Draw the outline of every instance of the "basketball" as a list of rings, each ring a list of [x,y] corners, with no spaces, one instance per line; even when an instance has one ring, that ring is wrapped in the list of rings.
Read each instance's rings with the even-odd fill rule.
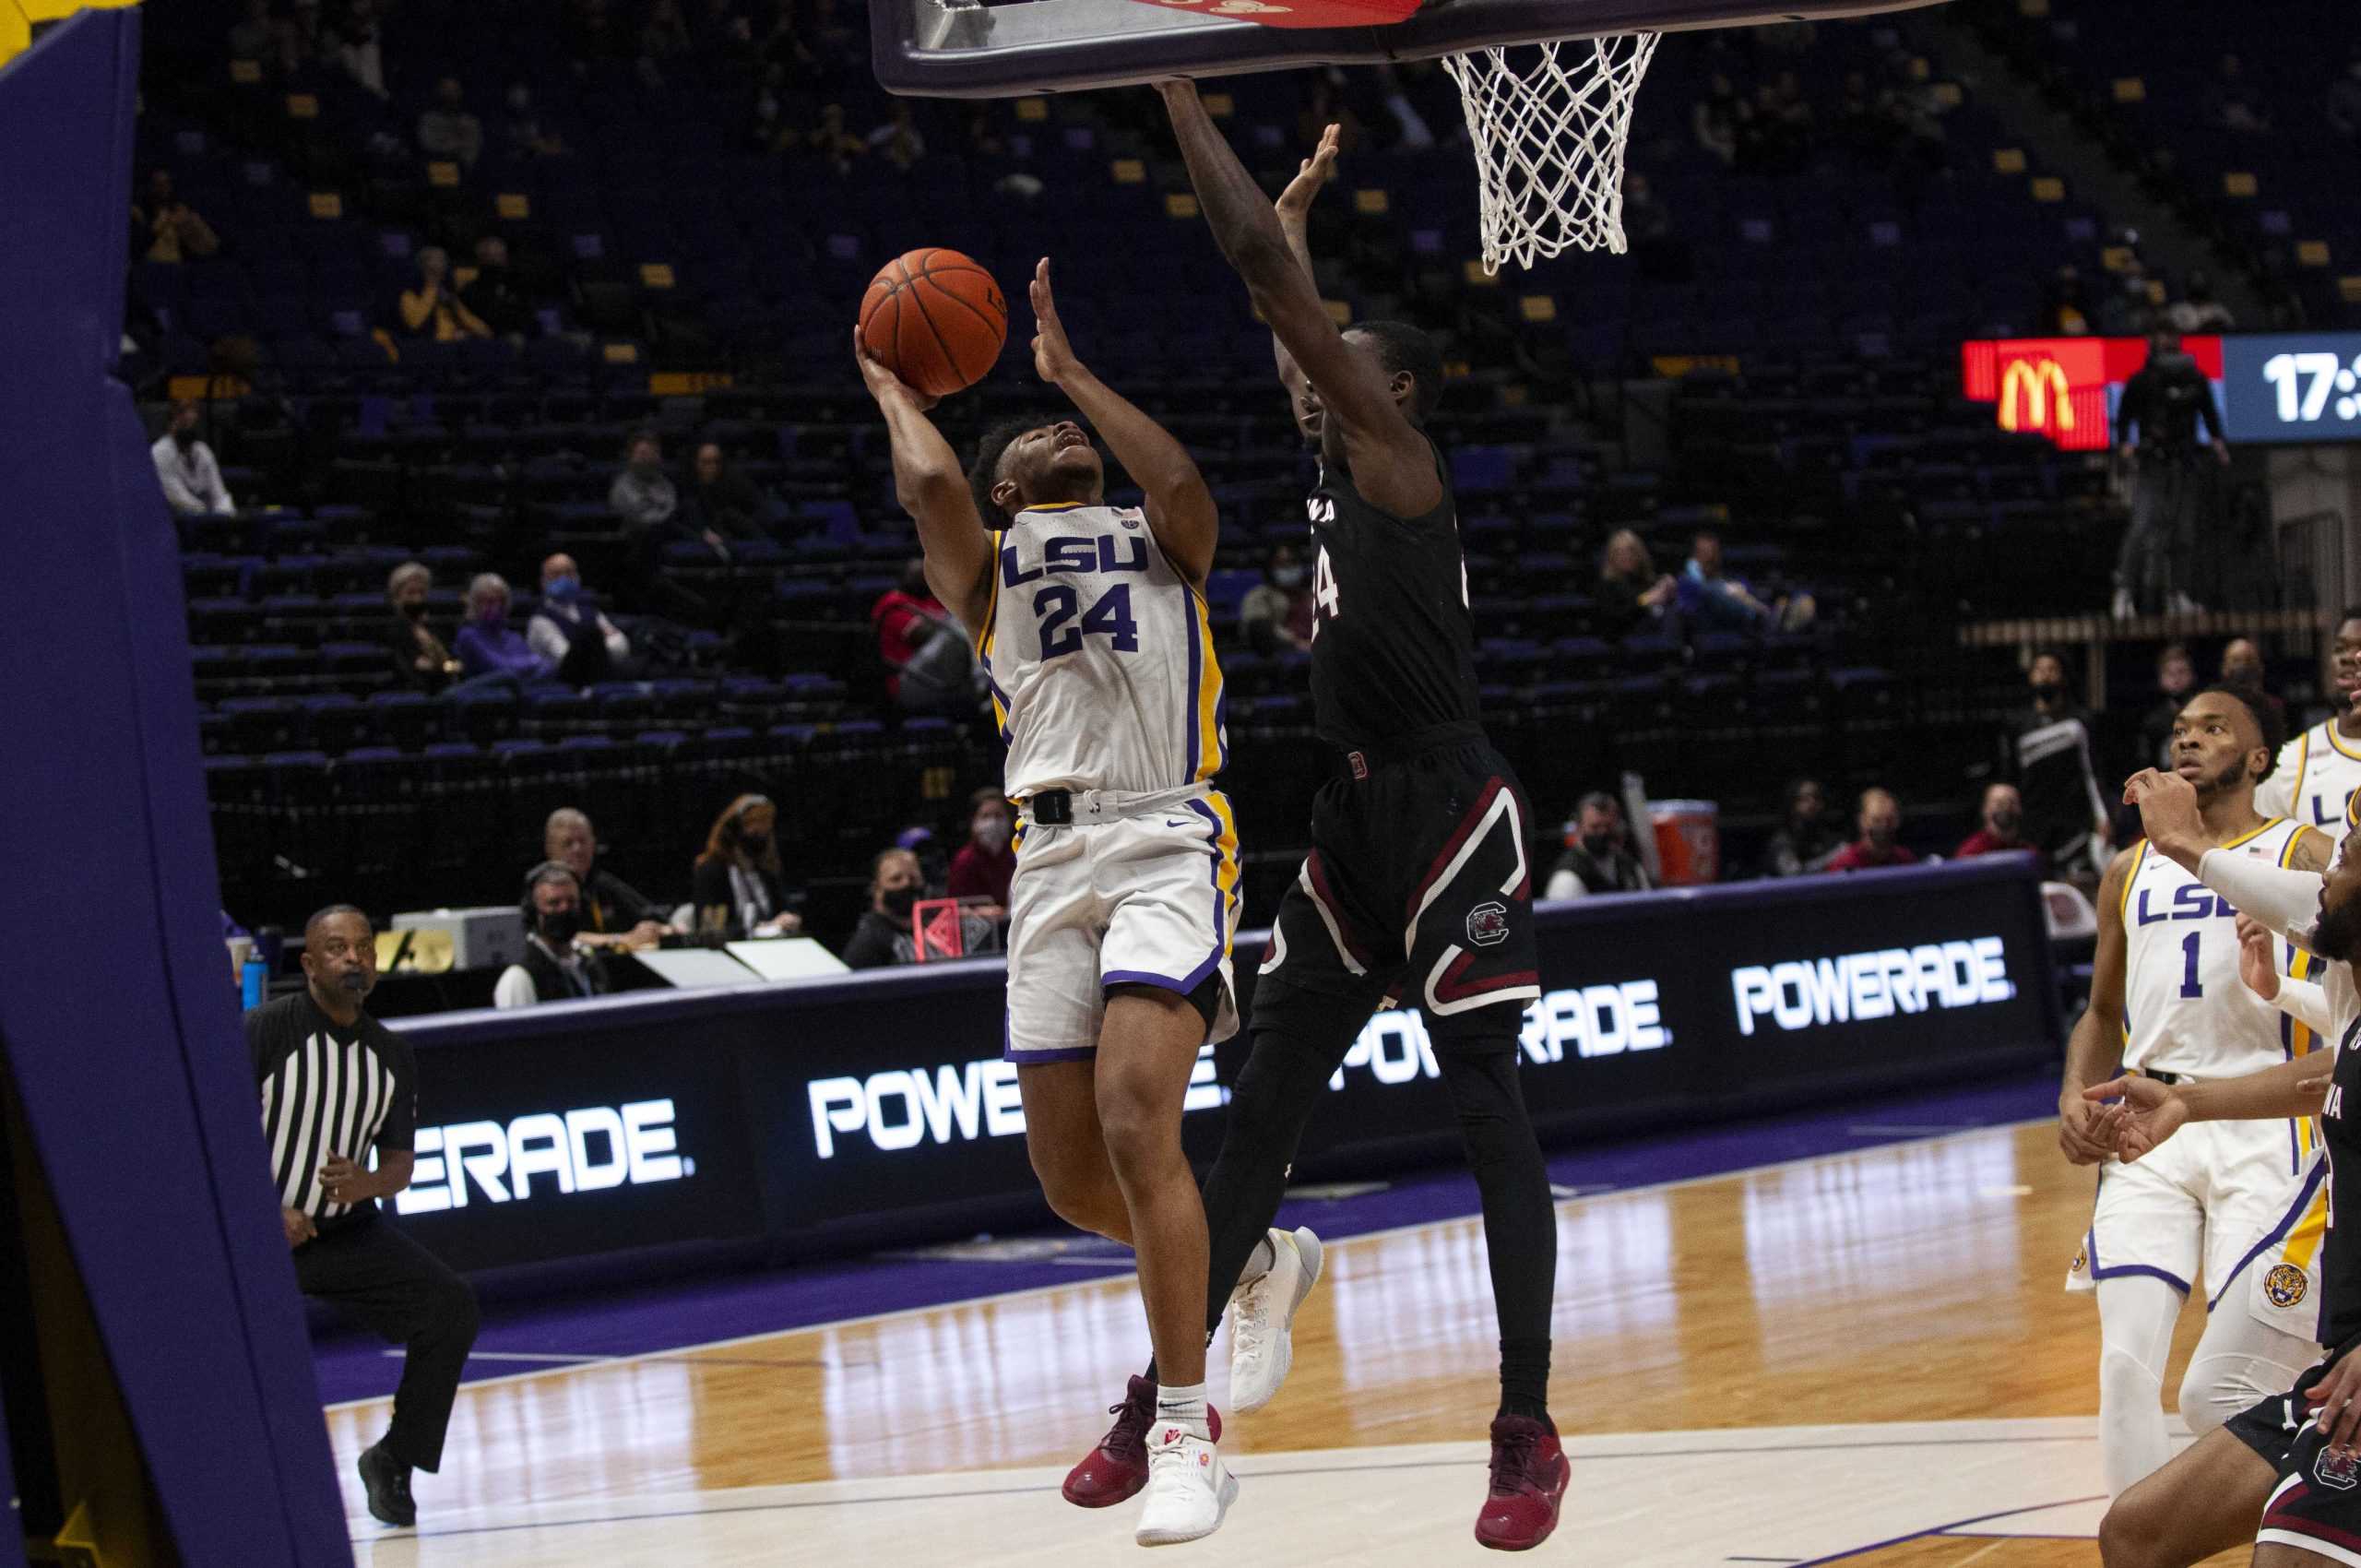
[[[910,250],[882,267],[864,292],[859,326],[867,350],[908,386],[930,397],[944,397],[976,384],[998,358],[1007,335],[1007,307],[1003,294],[991,274],[976,261],[955,250],[928,247]]]

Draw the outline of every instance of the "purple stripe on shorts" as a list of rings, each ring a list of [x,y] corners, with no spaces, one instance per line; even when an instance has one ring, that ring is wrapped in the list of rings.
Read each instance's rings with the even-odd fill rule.
[[[1105,973],[1101,979],[1102,987],[1122,984],[1142,984],[1168,990],[1185,995],[1192,993],[1216,968],[1223,955],[1218,948],[1186,977],[1176,978],[1143,970],[1122,970]]]
[[[2086,1235],[2086,1248],[2089,1257],[2091,1277],[2094,1281],[2116,1277],[2141,1276],[2154,1277],[2170,1285],[2186,1296],[2193,1292],[2189,1282],[2161,1268],[2142,1265],[2102,1266],[2098,1257],[2094,1224]]]

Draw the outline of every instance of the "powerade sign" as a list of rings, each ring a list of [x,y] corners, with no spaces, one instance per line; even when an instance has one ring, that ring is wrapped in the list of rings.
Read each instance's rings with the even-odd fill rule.
[[[742,1240],[789,1256],[816,1244],[892,1246],[1047,1221],[1026,1142],[1021,1073],[1001,1057],[1006,975],[1001,959],[979,959],[770,988],[602,1001],[396,1022],[419,1050],[421,1108],[417,1181],[397,1204],[402,1223],[457,1266],[473,1269],[705,1240]],[[1520,1011],[1505,1004],[1484,1046],[1515,1055],[1525,1099],[1546,1139],[1628,1135],[1653,1123],[1763,1111],[2052,1061],[2060,1037],[2048,949],[2030,858],[1998,856],[1955,865],[1587,899],[1536,912],[1542,996]],[[1296,1155],[1295,1178],[1314,1181],[1457,1157],[1457,1123],[1438,1063],[1454,1039],[1414,1009],[1385,1009],[1356,1029],[1313,1109]],[[1227,1099],[1249,1054],[1257,948],[1241,940],[1236,964],[1249,1030],[1200,1053],[1187,1093],[1181,1138],[1201,1170],[1218,1151]]]

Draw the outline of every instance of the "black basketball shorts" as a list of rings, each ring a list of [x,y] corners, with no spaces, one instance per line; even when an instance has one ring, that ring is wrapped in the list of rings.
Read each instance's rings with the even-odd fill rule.
[[[2281,1543],[2361,1568],[2361,1457],[2329,1452],[2307,1396],[2335,1362],[2332,1358],[2308,1370],[2289,1392],[2260,1402],[2226,1422],[2226,1430],[2276,1467],[2279,1478],[2258,1526],[2256,1541]]]

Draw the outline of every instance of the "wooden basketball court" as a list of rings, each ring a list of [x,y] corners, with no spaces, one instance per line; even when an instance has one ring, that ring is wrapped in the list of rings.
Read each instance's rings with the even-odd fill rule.
[[[1552,1408],[1576,1465],[1563,1523],[1546,1550],[1625,1564],[1853,1563],[1887,1568],[2025,1568],[2096,1563],[2095,1310],[2060,1287],[2088,1215],[2092,1175],[2065,1166],[2047,1123],[1963,1134],[1561,1204]],[[339,1407],[328,1416],[360,1562],[366,1564],[842,1563],[904,1560],[1017,1564],[1104,1563],[1130,1551],[1134,1503],[1090,1514],[1063,1503],[1057,1482],[1101,1431],[1145,1342],[1130,1277],[706,1346],[683,1321],[677,1352],[526,1372],[464,1389],[442,1474],[416,1478],[422,1529],[390,1533],[366,1517],[351,1462],[386,1419],[383,1400]],[[1243,1490],[1222,1531],[1187,1554],[1220,1562],[1414,1564],[1489,1560],[1469,1536],[1484,1484],[1495,1342],[1480,1226],[1471,1218],[1335,1242],[1325,1278],[1298,1320],[1295,1370],[1279,1400],[1225,1433]],[[2201,1324],[2185,1316],[2168,1391]],[[1223,1341],[1213,1359],[1216,1406],[1227,1371]]]

